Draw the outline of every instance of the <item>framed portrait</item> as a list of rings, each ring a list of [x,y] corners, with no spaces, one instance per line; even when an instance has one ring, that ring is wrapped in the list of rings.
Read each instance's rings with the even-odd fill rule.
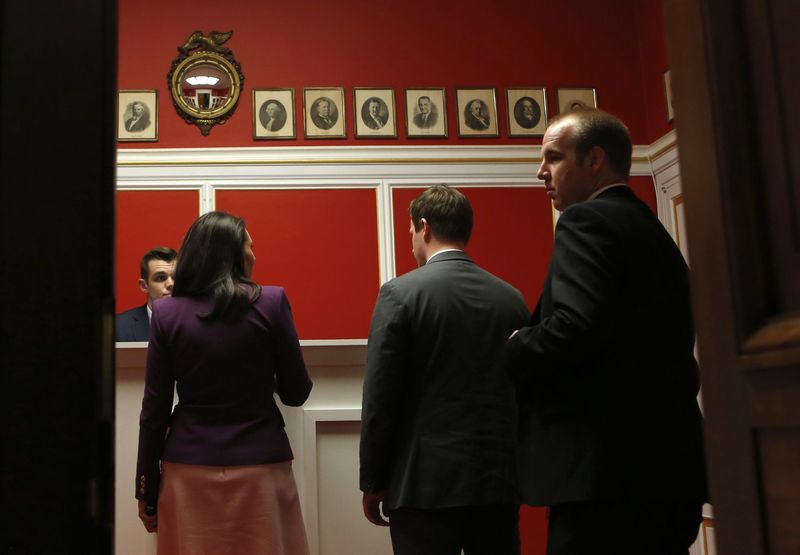
[[[394,90],[390,88],[378,88],[354,87],[355,133],[356,138],[397,138]]]
[[[563,113],[576,108],[585,107],[598,107],[596,88],[559,88],[557,91],[557,101],[559,109],[559,113]]]
[[[305,138],[346,138],[344,90],[341,86],[334,88],[304,88],[304,122]]]
[[[288,88],[281,89],[253,89],[253,121],[254,139],[294,139],[296,135],[294,101],[294,89]]]
[[[406,129],[408,138],[441,138],[448,137],[447,114],[444,88],[407,88],[405,92],[406,116]]]
[[[119,90],[117,108],[118,113],[117,130],[117,141],[122,142],[146,141],[153,142],[158,140],[158,90]]]
[[[666,108],[667,120],[670,124],[674,121],[675,115],[673,101],[673,96],[671,84],[671,70],[666,70],[663,75]]]
[[[495,92],[495,88],[457,88],[456,97],[458,121],[458,132],[460,137],[498,137],[498,129]]]
[[[506,102],[508,121],[508,137],[543,137],[548,121],[547,111],[546,92],[544,87],[515,87],[506,89]]]

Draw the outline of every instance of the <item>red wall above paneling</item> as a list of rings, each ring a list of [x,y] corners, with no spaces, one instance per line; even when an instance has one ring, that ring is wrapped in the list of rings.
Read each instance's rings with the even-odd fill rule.
[[[673,124],[668,122],[667,117],[665,93],[663,82],[663,74],[669,67],[666,46],[666,41],[662,0],[640,0],[636,4],[637,16],[636,23],[638,41],[640,45],[642,78],[646,125],[647,134],[638,141],[642,143],[651,143],[664,135],[674,128]]]
[[[465,187],[460,189],[468,198],[473,208],[474,222],[472,237],[466,250],[477,264],[520,289],[531,309],[535,306],[543,284],[553,245],[553,225],[551,204],[543,188],[481,188]],[[400,275],[416,268],[416,263],[411,252],[408,209],[409,203],[422,192],[425,188],[394,188],[392,192],[393,208],[396,274]]]
[[[284,286],[291,303],[300,339],[331,339],[364,338],[368,336],[370,318],[380,283],[376,191],[370,188],[350,189],[338,188],[334,190],[223,190],[216,193],[216,208],[244,217],[253,240],[256,259],[253,278],[260,284]]]
[[[648,176],[632,176],[629,180],[629,185],[639,199],[646,203],[650,207],[654,214],[658,213],[655,187],[653,178]]]
[[[116,313],[146,303],[146,297],[139,289],[137,284],[140,276],[140,265],[141,257],[152,248],[158,246],[166,246],[177,250],[180,246],[186,231],[199,215],[199,191],[153,190],[143,191],[129,190],[116,192],[117,205],[116,224],[116,265]]]
[[[412,0],[377,5],[365,0],[345,0],[327,4],[276,0],[268,2],[243,0],[227,4],[223,10],[217,1],[197,0],[189,4],[155,0],[119,0],[119,89],[157,89],[159,93],[159,141],[155,143],[125,143],[123,148],[136,148],[360,144],[515,144],[540,140],[507,138],[504,87],[534,85],[547,86],[550,113],[555,113],[555,88],[566,86],[596,86],[601,107],[618,115],[629,125],[635,144],[650,142],[645,105],[642,67],[651,67],[641,60],[636,0],[615,1],[613,18],[606,3],[593,0],[554,2],[543,0],[500,0],[478,11],[457,0],[430,1]],[[234,35],[228,43],[242,65],[245,77],[243,93],[235,115],[224,125],[215,127],[206,138],[176,115],[165,79],[178,48],[194,30],[234,30]],[[352,93],[353,86],[394,87],[398,114],[404,114],[404,87],[437,86],[447,87],[449,138],[445,140],[407,140],[403,118],[398,119],[398,140],[354,140]],[[287,141],[253,141],[252,136],[252,88],[295,87],[298,139]],[[302,135],[302,87],[341,86],[346,88],[347,140],[305,140]],[[461,86],[496,86],[501,133],[498,139],[458,139],[456,129],[455,88]],[[661,59],[652,66],[663,72]],[[650,9],[640,12],[649,18]]]

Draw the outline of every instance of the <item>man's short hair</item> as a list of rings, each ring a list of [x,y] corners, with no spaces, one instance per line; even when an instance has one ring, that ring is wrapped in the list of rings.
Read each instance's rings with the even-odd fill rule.
[[[177,256],[177,252],[171,248],[163,246],[159,246],[150,250],[142,257],[140,267],[140,277],[146,281],[149,279],[149,262],[153,260],[161,260],[167,262],[171,262],[175,260]]]
[[[610,168],[619,176],[627,179],[630,175],[632,156],[632,143],[629,130],[619,118],[599,109],[586,107],[569,111],[552,118],[550,122],[551,126],[559,121],[571,119],[575,122],[572,128],[572,138],[575,148],[576,156],[579,161],[583,160],[593,146],[597,146],[603,149],[606,154]]]
[[[467,244],[471,235],[473,224],[473,211],[467,198],[456,189],[443,185],[436,185],[427,189],[411,202],[409,209],[409,214],[417,232],[422,228],[421,218],[425,219],[430,227],[432,233],[438,240],[446,242],[459,242]]]

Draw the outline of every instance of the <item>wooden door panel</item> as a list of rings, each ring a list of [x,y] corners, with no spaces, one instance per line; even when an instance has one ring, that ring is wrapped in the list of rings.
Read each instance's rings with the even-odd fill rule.
[[[794,0],[664,0],[680,152],[695,313],[706,425],[706,442],[717,538],[720,554],[800,554],[800,386],[800,227],[798,223],[800,186],[800,107],[794,106],[796,91],[800,89],[800,34],[796,30],[800,4]]]

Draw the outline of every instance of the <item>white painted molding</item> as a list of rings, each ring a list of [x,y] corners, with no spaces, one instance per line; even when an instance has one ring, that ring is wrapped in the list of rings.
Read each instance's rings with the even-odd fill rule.
[[[333,408],[329,409],[311,408],[303,410],[303,421],[304,493],[305,503],[303,509],[310,551],[311,555],[319,555],[320,551],[319,534],[318,492],[317,445],[317,422],[346,422],[361,421],[361,408],[357,408]]]
[[[466,146],[403,146],[283,147],[260,147],[193,149],[118,149],[117,154],[117,185],[120,189],[153,186],[157,188],[172,187],[202,187],[206,184],[236,186],[249,185],[257,187],[279,180],[282,187],[359,186],[375,186],[377,180],[391,178],[418,179],[427,183],[443,180],[465,180],[487,184],[487,180],[517,179],[538,182],[536,174],[541,158],[540,145]],[[651,146],[634,146],[632,175],[652,175],[651,154],[662,145],[658,141]],[[368,181],[357,183],[351,181],[358,178]]]

